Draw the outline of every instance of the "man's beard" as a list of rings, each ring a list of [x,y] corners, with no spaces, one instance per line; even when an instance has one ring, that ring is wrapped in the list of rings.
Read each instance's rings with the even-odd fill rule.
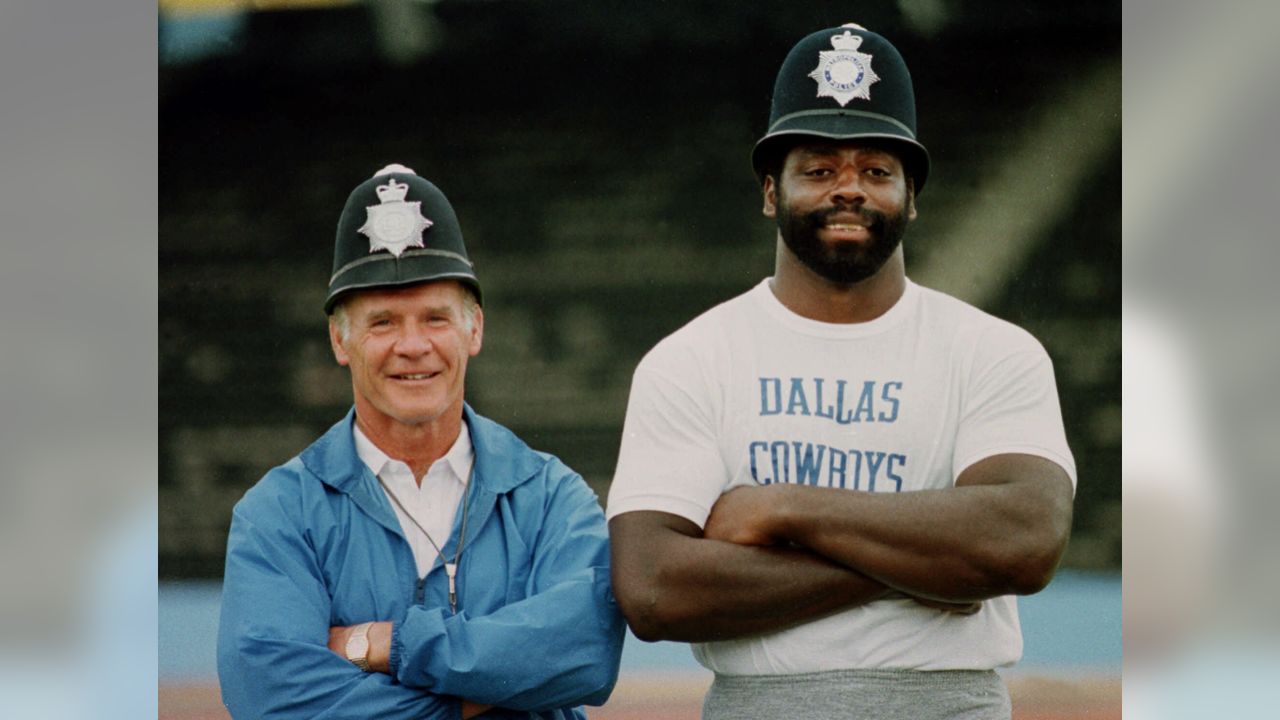
[[[865,208],[854,209],[838,206],[817,210],[801,215],[793,215],[781,193],[778,198],[777,224],[784,243],[803,264],[823,278],[839,284],[852,284],[873,276],[891,257],[901,242],[909,220],[907,205],[895,217]],[[850,241],[826,244],[818,236],[818,232],[826,223],[829,217],[840,212],[858,214],[872,236],[867,244]]]

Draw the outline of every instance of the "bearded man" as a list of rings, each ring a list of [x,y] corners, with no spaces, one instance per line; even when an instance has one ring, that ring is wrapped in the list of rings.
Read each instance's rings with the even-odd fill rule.
[[[914,93],[904,60],[887,40],[854,24],[810,34],[793,48],[777,77],[769,131],[756,145],[752,161],[762,184],[763,214],[777,222],[775,272],[751,290],[698,317],[649,351],[635,372],[618,463],[608,502],[614,592],[637,637],[692,642],[697,659],[716,674],[704,704],[703,718],[1008,719],[1009,695],[995,669],[1015,663],[1023,649],[1014,595],[1038,592],[1050,581],[1064,550],[1071,523],[1076,470],[1065,437],[1051,363],[1040,343],[1024,330],[906,278],[902,240],[929,170],[929,155],[915,137]]]

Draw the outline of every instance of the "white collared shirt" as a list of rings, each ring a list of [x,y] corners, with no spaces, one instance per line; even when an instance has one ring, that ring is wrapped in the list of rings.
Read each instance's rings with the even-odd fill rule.
[[[415,519],[443,551],[449,538],[456,512],[462,499],[474,460],[474,451],[467,425],[463,421],[458,438],[445,455],[433,463],[419,486],[407,464],[390,457],[374,444],[359,428],[358,424],[354,424],[354,440],[358,456],[383,483],[383,487],[412,549],[419,577],[425,576],[435,563],[438,554],[436,549],[415,523]]]

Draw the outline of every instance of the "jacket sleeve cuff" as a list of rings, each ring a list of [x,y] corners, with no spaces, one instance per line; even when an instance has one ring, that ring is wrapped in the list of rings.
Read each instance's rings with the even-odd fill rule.
[[[445,625],[446,618],[440,608],[411,608],[401,621],[393,624],[391,647],[389,657],[389,673],[403,684],[437,692],[450,670],[451,655]]]
[[[393,622],[392,627],[391,637],[388,661],[389,674],[393,677],[397,676],[402,654],[402,646],[401,629],[403,625],[402,621],[398,622]]]

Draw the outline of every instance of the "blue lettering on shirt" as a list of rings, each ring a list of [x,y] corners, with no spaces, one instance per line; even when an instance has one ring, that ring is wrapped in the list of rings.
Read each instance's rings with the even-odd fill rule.
[[[837,388],[836,421],[840,424],[846,425],[852,423],[852,412],[845,414],[845,390],[847,383],[844,379],[837,379]]]
[[[767,452],[768,444],[761,441],[752,441],[749,446],[750,470],[752,478],[757,484],[766,485],[772,484],[773,480],[772,476],[761,479],[758,473],[758,467],[756,457],[756,452],[758,448],[761,452]]]
[[[780,414],[781,410],[781,399],[780,378],[759,377],[761,394],[761,406],[760,415],[763,416]]]
[[[866,381],[863,385],[863,389],[860,396],[857,408],[854,414],[854,421],[861,422],[874,422],[875,420],[873,413],[873,402],[875,381]]]
[[[776,441],[754,440],[748,444],[749,467],[752,479],[761,486],[779,483],[858,490],[886,492],[901,492],[908,458],[902,453],[887,453],[882,451],[838,448],[826,444],[797,441]],[[772,474],[762,475],[766,468]]]
[[[826,449],[826,445],[807,443],[793,442],[796,461],[796,484],[818,485],[823,454]]]
[[[900,492],[901,490],[903,479],[894,469],[895,464],[900,467],[905,466],[906,460],[906,456],[899,453],[889,455],[886,471],[887,476],[895,485],[894,492]]]
[[[781,483],[883,492],[901,492],[908,459],[906,455],[862,448],[846,448],[817,443],[789,440],[754,440],[748,443],[748,462],[752,480],[761,485]],[[782,377],[758,377],[760,396],[759,416],[816,417],[843,425],[858,423],[895,423],[901,414],[904,383],[899,380],[861,380],[789,377],[784,403]],[[857,381],[862,383],[855,402],[852,389]],[[834,402],[829,401],[832,384],[836,387]]]
[[[830,464],[828,474],[829,479],[828,484],[831,487],[838,487],[842,489],[846,487],[846,477],[847,457],[845,453],[834,450],[828,454]]]
[[[854,468],[853,473],[853,489],[857,490],[861,489],[862,462],[863,456],[862,452],[857,450],[851,449],[846,452],[853,460],[853,464]]]
[[[816,405],[815,414],[819,417],[830,419],[834,418],[834,408],[831,406],[826,406],[824,411],[823,398],[823,378],[815,378]]]
[[[855,402],[850,388],[853,383],[843,378],[835,378],[835,403],[828,402],[832,382],[826,378],[789,378],[786,402],[783,402],[782,383],[780,377],[759,377],[760,403],[759,416],[785,415],[795,417],[807,417],[814,416],[833,421],[841,425],[856,423],[893,422],[899,417],[903,381],[893,380],[889,381],[863,380]]]
[[[798,410],[801,415],[808,416],[810,413],[805,393],[803,382],[800,378],[791,378],[791,387],[786,414],[792,416],[796,415]]]
[[[877,474],[886,456],[885,452],[871,451],[865,453],[869,475],[867,490],[875,492],[876,484]]]
[[[790,463],[789,446],[786,441],[775,441],[770,445],[770,449],[774,482],[790,483]]]
[[[884,401],[889,404],[890,409],[889,413],[881,412],[878,418],[879,422],[887,422],[892,423],[898,418],[899,400],[896,393],[901,391],[903,383],[900,381],[891,381],[884,384],[881,396]]]

